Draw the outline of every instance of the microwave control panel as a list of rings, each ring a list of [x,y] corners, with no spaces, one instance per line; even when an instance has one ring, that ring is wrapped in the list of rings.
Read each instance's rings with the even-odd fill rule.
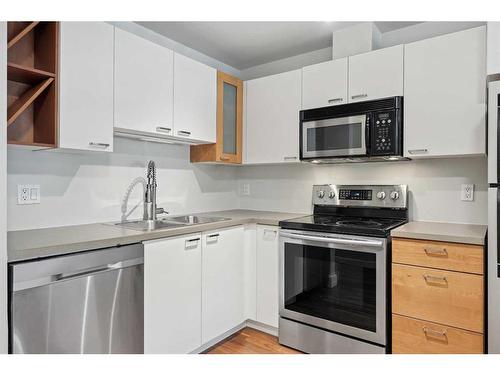
[[[372,148],[371,155],[394,155],[397,149],[397,126],[396,111],[392,110],[388,111],[374,112],[372,119]]]

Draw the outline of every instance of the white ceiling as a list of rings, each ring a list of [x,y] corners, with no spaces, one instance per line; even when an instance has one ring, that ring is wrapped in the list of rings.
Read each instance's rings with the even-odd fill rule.
[[[240,70],[277,60],[332,46],[332,31],[353,25],[360,22],[137,22],[141,25],[169,38]],[[419,22],[375,22],[379,30],[383,33],[413,25]]]

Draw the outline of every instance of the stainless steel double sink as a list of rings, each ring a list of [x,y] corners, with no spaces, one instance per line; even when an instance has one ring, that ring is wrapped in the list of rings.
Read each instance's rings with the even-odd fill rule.
[[[113,224],[119,226],[129,229],[141,231],[149,231],[179,227],[200,224],[204,224],[230,220],[229,218],[208,216],[188,215],[182,215],[184,216],[167,217],[155,220],[144,220],[126,221]]]

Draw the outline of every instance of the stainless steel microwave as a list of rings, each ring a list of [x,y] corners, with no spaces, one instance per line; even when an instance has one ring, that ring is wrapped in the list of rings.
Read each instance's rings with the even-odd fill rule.
[[[403,97],[399,96],[377,100],[340,105],[300,111],[300,160],[319,163],[358,161],[396,160],[406,159],[403,156]]]

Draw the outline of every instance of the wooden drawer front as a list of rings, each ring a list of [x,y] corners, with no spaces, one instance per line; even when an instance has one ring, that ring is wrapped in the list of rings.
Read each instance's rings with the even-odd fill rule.
[[[401,316],[393,314],[392,339],[392,353],[397,354],[481,354],[484,352],[483,344],[484,339],[482,334],[475,333],[447,326],[439,325],[416,319]]]
[[[392,305],[392,312],[398,314],[478,332],[483,334],[484,299],[483,276],[404,265],[392,264],[392,284],[393,288]]]
[[[433,241],[414,240],[406,239],[393,239],[392,248],[393,263],[399,263],[464,272],[479,274],[483,274],[483,262],[484,250],[482,246]]]

